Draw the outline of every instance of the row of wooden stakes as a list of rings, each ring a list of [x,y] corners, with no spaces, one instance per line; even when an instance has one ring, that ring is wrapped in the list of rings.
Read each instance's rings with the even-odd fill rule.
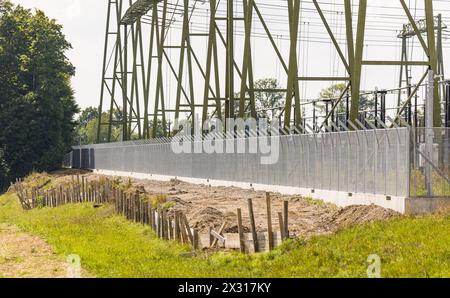
[[[190,245],[195,249],[211,248],[215,247],[237,249],[244,253],[249,252],[258,252],[271,250],[289,237],[288,220],[288,202],[284,200],[283,212],[277,212],[280,232],[274,232],[272,224],[272,212],[271,199],[269,193],[266,194],[267,222],[267,233],[258,233],[256,227],[252,199],[248,199],[248,212],[250,219],[250,227],[251,233],[245,233],[242,221],[242,210],[238,207],[237,216],[238,234],[224,234],[228,222],[224,222],[219,230],[215,232],[211,227],[206,234],[200,234],[197,230],[190,227],[187,217],[183,212],[175,210],[168,210],[162,206],[154,206],[151,202],[142,200],[139,193],[130,194],[121,189],[115,187],[107,177],[101,181],[96,180],[90,181],[85,177],[72,176],[72,183],[43,191],[36,188],[26,190],[21,180],[17,181],[14,186],[23,208],[27,210],[39,207],[58,207],[63,205],[90,202],[96,204],[114,204],[116,212],[131,221],[145,225],[150,226],[158,237],[164,240],[171,240]]]
[[[125,216],[128,220],[145,225],[149,225],[160,238],[166,240],[174,240],[186,244],[190,244],[193,248],[198,249],[197,244],[198,232],[194,229],[190,228],[186,215],[180,211],[168,211],[163,206],[154,207],[151,202],[143,201],[138,194],[128,194],[122,190],[117,189],[113,189],[112,194],[115,205],[116,212]]]
[[[77,175],[76,179],[72,175],[72,183],[67,184],[45,190],[34,187],[30,189],[26,189],[22,180],[18,179],[13,186],[18,196],[23,209],[28,210],[39,207],[57,207],[68,204],[90,202],[99,204],[110,203],[112,186],[111,182],[107,179],[104,181],[88,181],[86,177]]]

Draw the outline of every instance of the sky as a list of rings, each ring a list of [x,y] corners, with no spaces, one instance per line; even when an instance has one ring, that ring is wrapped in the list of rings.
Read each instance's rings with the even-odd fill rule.
[[[56,19],[58,23],[63,24],[63,32],[74,48],[67,53],[69,59],[76,66],[76,75],[72,81],[76,100],[82,108],[98,105],[100,95],[101,73],[105,31],[107,0],[12,0],[15,4],[20,4],[28,8],[38,8],[42,10],[51,18]],[[330,75],[331,69],[336,67],[331,59],[338,59],[335,51],[332,57],[324,51],[328,49],[333,50],[332,46],[317,44],[312,46],[308,50],[302,49],[302,57],[299,53],[299,61],[308,61],[310,70],[307,75]],[[366,90],[373,90],[379,86],[387,88],[395,88],[395,81],[398,76],[398,69],[385,69],[373,67],[368,75],[367,70],[363,71],[362,88]],[[389,47],[375,46],[367,46],[365,56],[371,60],[386,58],[390,60],[396,60],[399,56],[398,47],[392,46]],[[261,70],[262,77],[269,68],[272,72],[280,72],[280,67],[274,65],[271,59],[265,59],[265,55],[269,55],[265,46],[260,45],[254,53],[259,62],[254,68]],[[447,20],[450,16],[450,1],[434,0],[436,11],[443,10],[443,15]],[[389,21],[377,19],[376,15],[381,12],[372,8],[367,12],[374,15],[373,19],[369,22],[369,26],[373,28],[377,26],[389,26]],[[316,96],[320,90],[320,86],[313,87],[313,82],[304,94],[305,99]],[[372,0],[368,3],[378,6],[392,5],[393,0]],[[287,51],[288,47],[287,42],[279,41],[282,51]],[[318,2],[331,3],[338,3],[343,1],[328,0]],[[279,0],[260,1],[259,3],[275,3]],[[447,69],[450,69],[450,57],[445,63]],[[321,22],[317,16],[311,22]],[[336,69],[342,73],[343,67]],[[391,34],[395,43],[395,34]],[[342,9],[338,4],[335,9]],[[322,34],[327,34],[322,27]],[[446,40],[446,47],[450,42]],[[339,32],[342,36],[345,32]],[[340,21],[336,18],[335,23]],[[376,39],[375,33],[372,38]],[[447,47],[444,51],[448,51]]]
[[[63,32],[68,40],[72,45],[73,49],[66,54],[76,68],[76,75],[72,80],[72,85],[75,91],[75,96],[76,100],[81,107],[94,106],[98,106],[100,92],[102,60],[104,43],[106,15],[106,1],[102,0],[13,0],[14,3],[23,5],[28,8],[38,8],[44,11],[48,17],[58,20],[56,21],[63,25]]]

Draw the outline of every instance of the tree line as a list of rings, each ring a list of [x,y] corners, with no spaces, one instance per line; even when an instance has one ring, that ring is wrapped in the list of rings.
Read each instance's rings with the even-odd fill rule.
[[[59,168],[64,154],[70,149],[73,142],[75,128],[77,124],[74,117],[79,111],[70,82],[75,73],[75,69],[66,56],[67,50],[71,49],[71,45],[66,39],[62,31],[62,26],[50,19],[40,10],[33,11],[11,3],[6,0],[0,0],[0,191],[6,189],[11,181],[18,177],[22,177],[33,171],[51,171]]]

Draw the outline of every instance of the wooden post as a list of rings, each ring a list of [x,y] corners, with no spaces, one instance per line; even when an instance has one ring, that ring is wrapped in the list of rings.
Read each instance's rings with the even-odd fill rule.
[[[158,210],[156,216],[157,214],[157,233],[159,238],[161,238],[162,233],[161,230],[161,210],[158,206]]]
[[[175,211],[175,237],[176,241],[182,242],[181,241],[180,231],[179,216],[179,211]]]
[[[179,219],[180,227],[182,238],[182,243],[185,244],[189,243],[189,241],[186,230],[187,228],[183,220],[183,215],[180,211],[179,215]]]
[[[138,223],[140,219],[139,216],[139,195],[137,194],[135,194],[134,201],[134,222],[137,223]]]
[[[227,224],[227,223],[228,222],[224,221],[218,232],[219,236],[220,234],[221,236],[224,231]],[[211,245],[210,244],[210,248],[214,248],[218,241],[217,237],[216,239],[215,237]]]
[[[251,224],[251,229],[254,247],[254,251],[257,252],[259,251],[258,245],[258,241],[256,227],[255,221],[253,208],[252,199],[249,198],[248,201],[248,205],[250,218]]]
[[[288,207],[289,203],[286,199],[284,202],[284,216],[283,214],[284,222],[284,234],[286,239],[289,239],[289,231],[288,216],[289,218],[288,211]]]
[[[166,225],[167,221],[166,216],[166,211],[163,209],[161,209],[161,215],[162,213],[161,221],[162,239],[167,240],[168,237],[167,234],[168,231]]]
[[[282,240],[285,240],[285,236],[284,227],[283,217],[281,212],[278,212],[278,217],[280,229],[281,237]]]
[[[121,204],[120,209],[119,211],[121,215],[124,215],[125,211],[125,196],[123,190],[120,190],[120,198]]]
[[[175,236],[174,238],[174,229],[173,222],[171,217],[168,217],[169,233],[169,238],[170,240],[174,240]]]
[[[273,236],[272,224],[271,205],[271,201],[270,194],[268,193],[266,193],[266,197],[267,215],[267,219],[268,233],[269,251],[273,250],[274,245]]]
[[[118,213],[119,208],[118,206],[118,202],[116,189],[112,189],[112,199],[114,203],[115,208],[115,212]]]
[[[240,249],[241,253],[245,253],[245,244],[244,233],[242,223],[242,217],[241,210],[239,207],[237,210],[238,228],[240,244]]]
[[[214,241],[214,237],[212,235],[212,229],[213,231],[212,227],[208,227],[208,231],[209,241],[210,248],[212,246]]]
[[[151,206],[150,202],[146,202],[146,224],[150,226],[151,226]]]
[[[157,233],[157,222],[156,209],[152,208],[152,221],[153,223],[152,227],[155,233]]]
[[[140,217],[141,221],[140,221],[143,226],[145,223],[145,213],[146,215],[144,208],[145,208],[144,203],[141,199],[140,202]]]
[[[195,228],[193,233],[194,241],[194,249],[198,249],[199,247],[198,248],[199,238],[199,234],[197,230]]]
[[[149,219],[151,228],[154,230],[154,216],[153,209],[149,203]]]
[[[81,198],[84,203],[85,200],[85,178],[86,177],[82,176],[82,191]]]
[[[80,182],[80,177],[78,173],[77,175],[77,180],[76,189],[77,193],[76,191],[77,197],[77,203],[80,203],[81,201],[80,187],[81,183]]]
[[[184,222],[190,242],[192,245],[193,247],[194,245],[194,238],[191,230],[189,226],[189,223],[185,214],[182,214],[182,218]]]

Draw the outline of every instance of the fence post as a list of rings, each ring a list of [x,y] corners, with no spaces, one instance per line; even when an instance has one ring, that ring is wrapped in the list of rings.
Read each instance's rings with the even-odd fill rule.
[[[254,251],[257,252],[259,251],[258,246],[258,241],[256,227],[254,216],[253,206],[252,199],[249,198],[248,200],[249,216],[250,216],[251,228],[252,235],[254,247]]]
[[[433,113],[434,105],[434,73],[431,68],[428,72],[428,80],[426,102],[426,116],[425,139],[425,144],[426,150],[425,154],[430,161],[433,161],[433,141],[434,137],[433,126],[434,117]],[[427,194],[428,198],[433,196],[432,170],[432,165],[427,161],[425,161],[425,177]]]

